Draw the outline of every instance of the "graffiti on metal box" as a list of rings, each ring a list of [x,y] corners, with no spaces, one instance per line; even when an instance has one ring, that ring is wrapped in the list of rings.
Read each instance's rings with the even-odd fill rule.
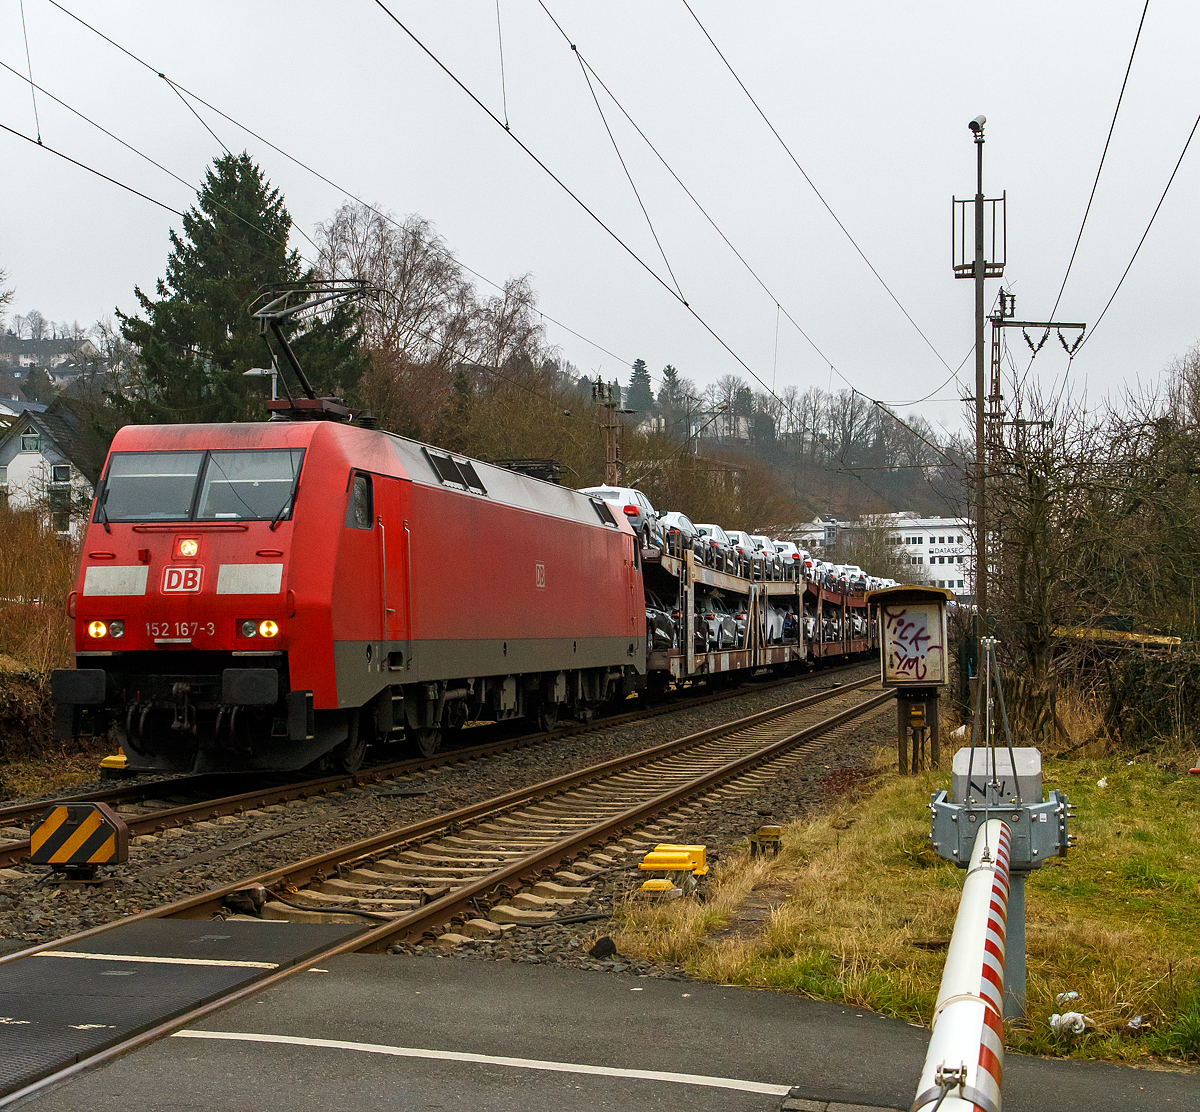
[[[910,605],[886,607],[881,609],[886,665],[886,680],[917,683],[943,683],[945,674],[941,624],[936,606]]]

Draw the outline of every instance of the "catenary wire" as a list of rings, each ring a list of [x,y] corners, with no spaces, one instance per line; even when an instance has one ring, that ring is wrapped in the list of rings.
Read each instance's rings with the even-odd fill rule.
[[[580,207],[658,284],[674,299],[687,310],[706,332],[752,377],[773,396],[777,397],[764,381],[742,357],[717,333],[715,329],[652,268],[585,202],[544,162],[476,96],[387,6],[382,0],[375,0],[376,4],[463,93],[495,123]]]
[[[11,134],[43,149],[86,171],[146,200],[153,204],[182,218],[184,214],[170,206],[77,160],[45,144],[41,140],[31,137],[0,122],[0,128]]]
[[[164,173],[199,197],[199,190],[185,179],[160,163],[152,157],[121,138],[100,124],[40,85],[29,82],[38,92],[102,133],[129,151]],[[215,206],[269,240],[275,242],[288,249],[287,242],[272,235],[248,220],[243,216],[219,201],[211,200]],[[0,59],[0,67],[24,82],[30,80]],[[297,252],[300,258],[308,265],[315,268],[315,264]]]
[[[680,299],[686,307],[687,301],[683,294],[678,280],[671,266],[662,243],[615,138],[593,86],[586,67],[580,58],[580,69],[603,125],[648,226],[650,231]]]
[[[1072,270],[1096,192],[1113,134],[1148,9],[1150,0],[1146,0],[1143,9],[1112,118],[1080,227],[1059,291],[1048,319],[1053,320]]]
[[[182,218],[185,214],[163,202],[156,199],[73,158],[55,149],[0,122],[0,129],[10,133],[59,157],[143,199]],[[449,344],[427,332],[421,330],[414,325],[409,325],[408,330],[424,338],[439,343],[444,349],[459,357],[461,364],[483,372],[491,377],[507,382],[511,385],[545,401],[551,402],[554,400],[511,377],[503,374],[499,369],[473,360],[455,345]],[[204,406],[173,408],[171,412],[199,412]],[[153,163],[171,176],[176,178],[186,185],[185,181],[157,163]],[[115,137],[111,136],[135,153],[142,153]],[[44,93],[65,107],[69,107],[52,94]],[[284,242],[263,232],[263,235],[278,242]],[[212,353],[200,350],[200,353],[211,357]],[[10,70],[4,63],[0,61],[0,66]],[[81,118],[86,119],[81,113],[75,112]],[[248,225],[258,232],[263,230]],[[396,297],[389,291],[383,291],[391,296]],[[307,260],[303,260],[311,266],[315,265]],[[154,162],[149,157],[142,155],[149,161]],[[107,134],[112,135],[104,129],[99,128]],[[231,212],[231,215],[238,216],[238,214]],[[222,204],[220,208],[226,208]]]
[[[200,124],[225,152],[232,157],[232,152],[211,127],[199,114],[195,108],[178,87],[164,74],[160,74],[161,77]]]
[[[399,223],[392,216],[377,209],[340,186],[314,168],[310,166],[281,148],[267,140],[247,126],[214,106],[198,95],[175,82],[171,82],[172,86],[176,86],[181,89],[197,101],[218,115],[232,123],[264,144],[274,150],[281,155],[320,179],[330,185],[334,188],[346,193],[363,206],[394,225],[399,226]],[[121,52],[125,54],[144,68],[148,69],[157,76],[159,76],[166,80],[165,74],[163,74],[148,63],[108,36],[59,3],[55,0],[50,0],[50,3],[61,11],[66,15],[74,20]],[[376,0],[378,6],[382,8],[389,17],[408,34],[427,55],[441,68],[446,72],[448,76],[466,92],[494,121],[502,126],[505,126],[486,107],[460,82],[423,44],[396,18],[394,14],[390,12],[380,0]],[[603,352],[613,358],[618,360],[618,362],[626,363],[629,362],[611,351],[598,344],[594,341],[559,321],[545,313],[539,311],[539,316],[561,328],[577,338]],[[718,342],[736,361],[746,369],[748,373],[766,389],[766,385],[758,375],[733,351],[699,315],[695,310],[688,306],[689,310],[697,320]],[[183,214],[161,203],[134,189],[104,175],[80,163],[75,162],[75,160],[71,159],[67,156],[63,155],[67,160],[102,177],[123,188],[135,193],[144,198],[179,215]],[[497,289],[503,289],[503,287],[468,267],[460,263],[455,259],[455,263],[461,266],[464,270]],[[928,444],[924,437],[922,437],[906,425],[904,421],[885,407],[881,406],[891,417],[915,435],[924,442]],[[811,340],[800,326],[791,316],[786,310],[783,310],[784,314],[797,329],[812,344]],[[554,176],[537,158],[532,151],[528,151],[520,141],[516,140],[530,155],[536,161],[540,164],[553,179]],[[673,296],[678,296],[662,283],[662,279],[655,275],[653,271],[646,268],[653,277],[669,291]],[[876,405],[880,404],[863,393],[862,396]],[[839,372],[837,372],[843,379],[853,389],[852,384]],[[634,258],[645,268],[644,263],[634,255]],[[13,132],[21,137],[25,138],[29,141],[27,136],[22,135],[17,132]],[[617,238],[614,233],[610,232],[615,240]],[[936,450],[938,450],[935,445],[929,445]],[[836,370],[831,363],[831,370]],[[776,396],[773,391],[770,391],[772,396]],[[12,131],[12,129],[6,128],[6,130]],[[939,454],[944,454],[939,450]],[[565,184],[562,188],[566,189]],[[559,179],[555,178],[556,182]],[[629,250],[626,246],[627,252]],[[630,250],[631,256],[633,254]],[[812,345],[816,348],[815,344]],[[571,192],[567,190],[569,194]],[[516,139],[515,135],[513,138]]]
[[[783,314],[825,363],[832,363],[814,340],[786,309],[745,257],[741,253],[635,120],[583,54],[542,0],[538,0],[540,6],[588,72],[596,81],[675,181],[771,300],[782,309]]]
[[[1163,191],[1131,258],[1103,309],[1075,351],[1075,357],[1088,343],[1111,306],[1131,269],[1145,241],[1162,206],[1200,124],[1200,115],[1198,115]]]
[[[767,295],[823,361],[854,391],[854,386],[813,339],[788,311],[762,279],[668,162],[582,53],[557,19],[542,0],[538,0],[539,5],[585,69],[596,81],[679,186]],[[957,369],[927,397],[931,397],[957,376],[965,363],[965,359]],[[917,435],[898,415],[888,410],[889,416]],[[858,392],[875,405],[882,404]],[[949,367],[939,355],[940,362]],[[777,396],[772,388],[771,395]]]
[[[37,136],[36,142],[40,145],[42,141],[40,129],[40,120],[37,105],[35,88],[33,84],[31,57],[24,6],[24,0],[20,0],[20,11],[29,78],[31,96],[35,121]]]
[[[297,157],[284,150],[246,125],[215,106],[196,93],[177,82],[171,83],[201,104],[278,154],[397,228],[403,227],[390,213],[380,210]],[[47,0],[50,4],[141,66],[155,75],[166,79],[164,74],[146,61],[55,0]],[[616,354],[600,344],[541,310],[536,310],[540,317],[599,351],[625,365],[630,365],[630,361]],[[441,252],[463,270],[496,290],[503,291],[504,286],[465,265],[446,248],[438,248]]]
[[[951,367],[917,323],[870,260],[817,187],[713,39],[690,5],[687,0],[681,1],[721,60],[809,186],[872,273],[925,343],[947,370]]]
[[[501,18],[500,0],[496,0],[496,14],[501,85],[503,113],[506,129],[509,125],[509,119],[507,107],[507,96]]]
[[[1061,285],[1048,319],[1053,320],[1063,295],[1068,280],[1071,273],[1096,193],[1101,174],[1107,155],[1140,39],[1150,0],[1145,0],[1127,65],[1102,152],[1081,223]],[[1033,352],[1018,385],[1018,390],[1022,389],[1032,367],[1037,352]],[[1068,373],[1073,359],[1072,355],[1068,361]]]

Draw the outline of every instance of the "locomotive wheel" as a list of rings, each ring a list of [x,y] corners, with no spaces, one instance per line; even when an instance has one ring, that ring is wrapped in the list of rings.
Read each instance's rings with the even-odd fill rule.
[[[341,772],[350,773],[358,771],[363,765],[369,741],[369,731],[361,729],[360,714],[356,711],[350,713],[348,724],[348,736],[346,741],[340,744],[334,752],[334,759],[336,766]]]
[[[421,756],[430,757],[439,749],[442,741],[442,730],[438,728],[420,728],[415,731],[416,745]]]

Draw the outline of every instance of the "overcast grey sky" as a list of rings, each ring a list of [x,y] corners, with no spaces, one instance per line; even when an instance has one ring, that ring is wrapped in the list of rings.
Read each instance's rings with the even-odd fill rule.
[[[149,71],[44,0],[24,0],[34,80],[191,183],[221,149],[158,70],[358,196],[396,213],[428,217],[466,265],[494,280],[529,272],[545,312],[613,354],[549,324],[548,335],[579,368],[627,379],[631,360],[644,357],[655,376],[668,361],[701,384],[743,368],[369,0],[61,1],[152,67]],[[695,12],[843,223],[948,364],[956,369],[973,345],[971,285],[950,273],[950,196],[974,193],[974,150],[966,121],[986,113],[985,189],[1009,195],[1007,282],[1018,295],[1018,316],[1039,319],[1050,311],[1071,254],[1141,14],[1144,0],[1006,3],[692,3]],[[956,383],[847,241],[708,43],[681,0],[545,1],[572,41],[835,369],[783,318],[776,339],[777,309],[599,89],[602,105],[685,298],[767,384],[836,388],[850,382],[870,396],[902,404],[955,429],[974,363],[970,359]],[[89,323],[118,307],[132,311],[134,284],[150,289],[163,271],[173,215],[5,132],[0,132],[0,262],[17,294],[12,310]],[[1151,0],[1111,149],[1058,319],[1094,321],[1125,267],[1200,111],[1196,75],[1200,4]],[[499,0],[510,129],[658,273],[670,280],[574,56],[536,0]],[[1150,381],[1197,340],[1193,269],[1197,251],[1200,138],[1195,140],[1120,296],[1072,367],[1072,380],[1096,399],[1138,379]],[[493,112],[503,115],[496,0],[386,3]],[[37,100],[43,142],[181,211],[195,199],[186,188],[42,96]],[[247,149],[280,189],[297,224],[311,233],[347,196],[201,106],[203,119],[231,150]],[[37,131],[27,83],[0,69],[0,122],[33,137]],[[0,62],[28,71],[18,0],[0,0]],[[1067,366],[1053,339],[1033,366],[1047,384]],[[297,234],[292,245],[311,257],[311,245]]]

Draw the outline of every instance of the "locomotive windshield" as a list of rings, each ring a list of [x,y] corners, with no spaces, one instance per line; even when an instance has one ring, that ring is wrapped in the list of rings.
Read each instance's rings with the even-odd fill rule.
[[[138,452],[113,454],[96,509],[96,520],[132,522],[207,520],[273,520],[290,518],[292,501],[304,453],[302,449],[260,449],[204,452]]]

